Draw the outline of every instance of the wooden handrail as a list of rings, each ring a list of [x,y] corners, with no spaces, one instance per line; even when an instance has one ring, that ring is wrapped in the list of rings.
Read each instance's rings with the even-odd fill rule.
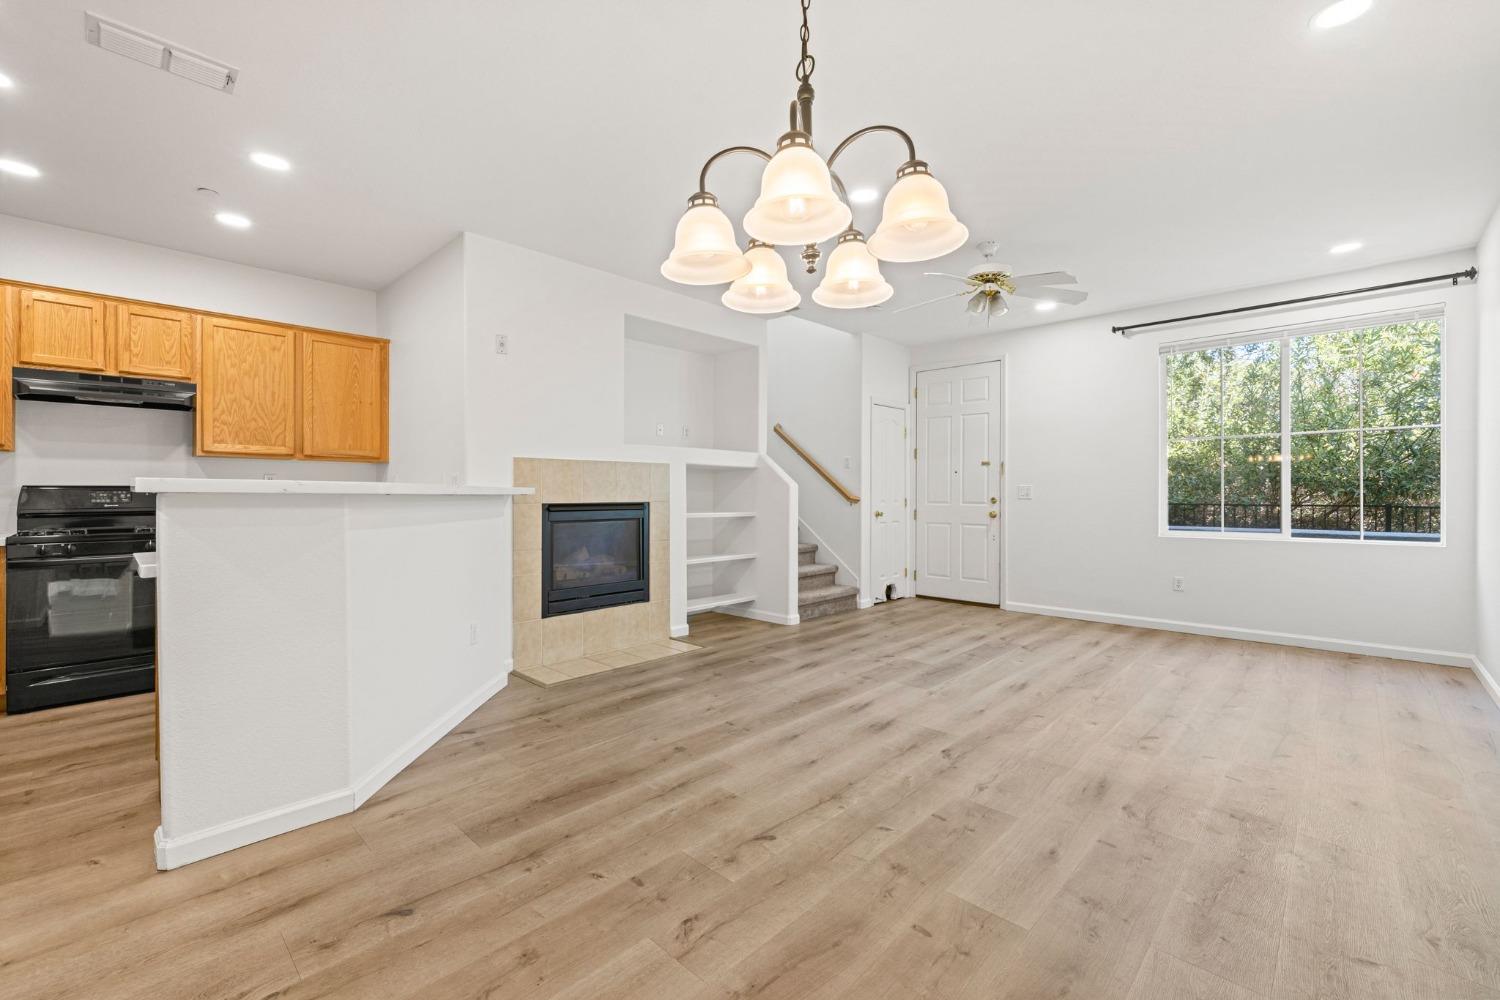
[[[856,504],[860,502],[860,498],[847,489],[785,431],[778,422],[774,427],[775,433],[792,448],[795,453],[811,466],[814,471],[846,500],[849,504]]]

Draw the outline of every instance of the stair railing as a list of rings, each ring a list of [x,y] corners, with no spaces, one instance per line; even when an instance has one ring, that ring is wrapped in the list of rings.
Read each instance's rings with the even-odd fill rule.
[[[785,431],[781,424],[777,423],[774,427],[775,433],[826,482],[847,502],[852,505],[860,502],[860,498],[851,492],[842,484],[820,463],[815,459],[794,439]]]

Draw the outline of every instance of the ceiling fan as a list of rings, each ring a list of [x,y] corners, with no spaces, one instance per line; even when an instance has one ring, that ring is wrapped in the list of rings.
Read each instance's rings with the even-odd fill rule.
[[[925,276],[950,279],[964,283],[964,289],[897,309],[897,313],[957,298],[967,298],[966,311],[974,317],[983,316],[987,324],[990,319],[1003,315],[1008,311],[1007,295],[1030,298],[1052,303],[1079,304],[1087,299],[1087,292],[1052,286],[1076,284],[1078,279],[1067,272],[1057,271],[1015,276],[992,261],[999,245],[994,241],[985,240],[976,245],[984,260],[964,275],[927,271]]]

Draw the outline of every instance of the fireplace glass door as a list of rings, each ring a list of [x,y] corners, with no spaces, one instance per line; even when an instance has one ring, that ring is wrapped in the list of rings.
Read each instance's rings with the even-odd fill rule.
[[[649,601],[649,504],[548,504],[543,507],[542,534],[542,617],[606,607]]]

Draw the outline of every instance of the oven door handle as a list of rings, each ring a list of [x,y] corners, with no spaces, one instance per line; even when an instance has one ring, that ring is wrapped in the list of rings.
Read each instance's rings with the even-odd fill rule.
[[[96,668],[87,668],[72,671],[66,674],[61,674],[33,682],[29,686],[35,688],[40,688],[45,686],[99,678],[142,670],[141,664],[129,664],[131,665]]]
[[[57,557],[11,558],[6,561],[7,567],[23,566],[34,567],[87,563],[98,563],[133,562],[134,553],[113,553],[109,554],[63,556]]]

